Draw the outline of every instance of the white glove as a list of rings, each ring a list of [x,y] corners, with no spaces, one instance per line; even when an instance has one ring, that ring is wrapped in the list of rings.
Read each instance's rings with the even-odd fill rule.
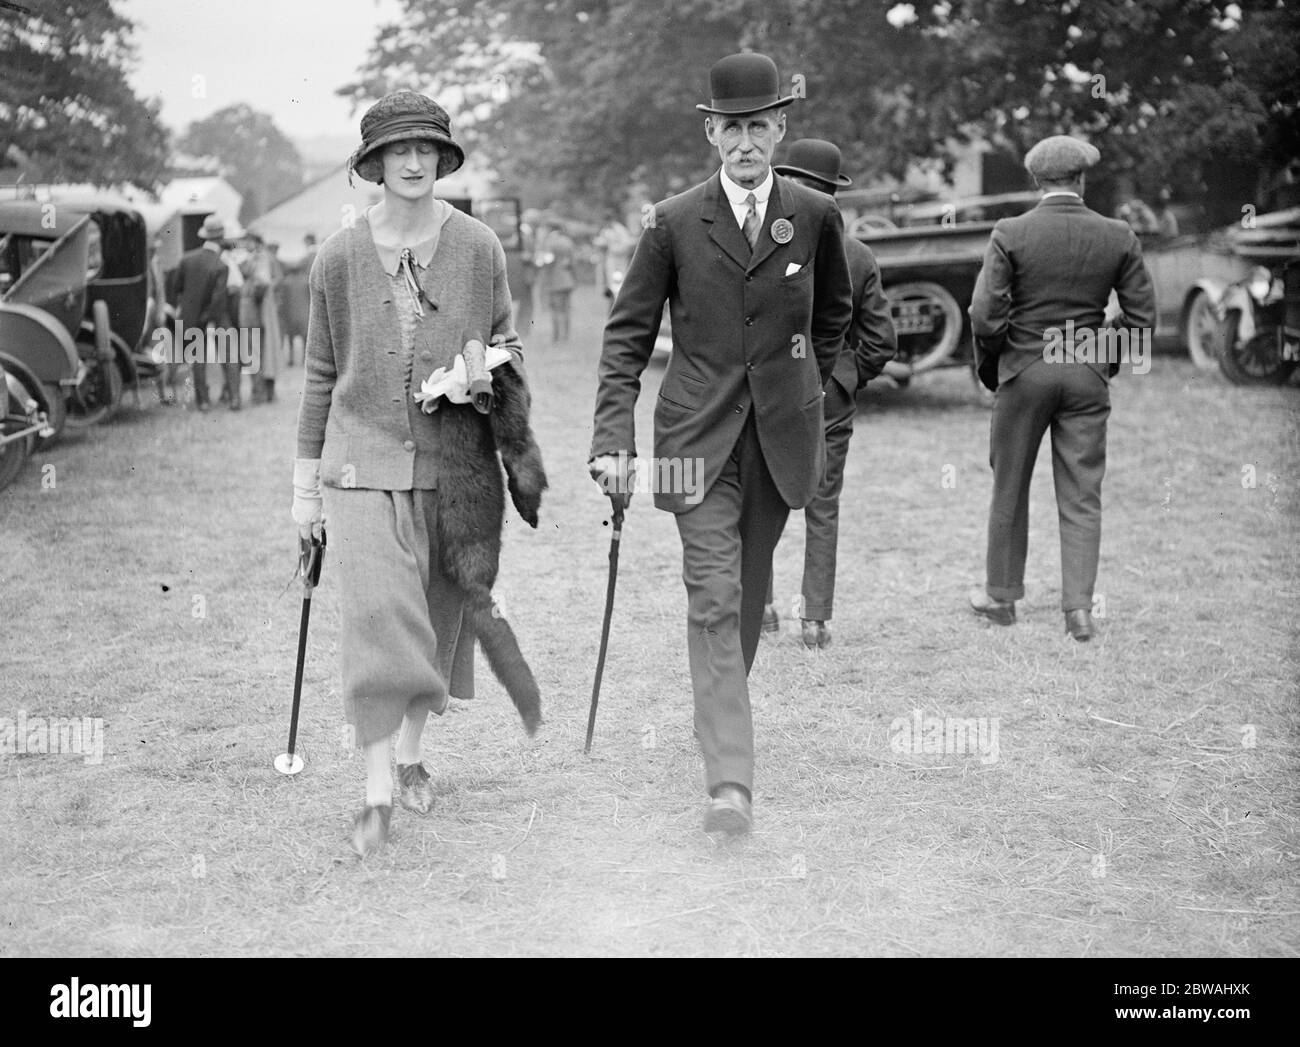
[[[444,396],[451,403],[470,403],[470,385],[463,355],[457,354],[450,369],[443,367],[437,368],[422,382],[419,390],[412,395],[425,413],[433,413],[439,406],[437,401]],[[486,350],[486,365],[489,372],[513,358],[511,353],[498,345],[489,345]]]
[[[322,530],[323,516],[320,476],[321,459],[294,459],[293,482],[294,493],[291,513],[302,539],[319,538]]]
[[[629,505],[634,488],[636,464],[633,457],[621,453],[617,455],[602,455],[592,459],[588,464],[589,474],[607,496],[616,504],[620,503],[625,508]]]

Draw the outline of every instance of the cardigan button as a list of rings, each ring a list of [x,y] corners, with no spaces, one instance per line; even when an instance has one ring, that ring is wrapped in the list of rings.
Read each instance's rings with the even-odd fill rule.
[[[413,441],[409,440],[403,442],[404,449],[409,452],[415,450],[415,445]]]
[[[433,355],[431,351],[423,351],[421,354],[421,359],[426,360],[431,360]]]

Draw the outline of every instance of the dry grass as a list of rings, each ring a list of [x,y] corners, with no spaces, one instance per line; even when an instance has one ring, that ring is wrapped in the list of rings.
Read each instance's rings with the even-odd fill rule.
[[[548,725],[536,741],[524,739],[507,699],[480,663],[481,695],[430,725],[425,747],[440,803],[425,819],[397,810],[391,850],[362,865],[346,850],[346,824],[361,800],[362,766],[343,742],[336,667],[337,595],[325,577],[314,612],[300,741],[309,769],[290,782],[270,768],[286,732],[297,620],[288,483],[299,369],[291,372],[277,407],[204,416],[149,408],[39,455],[0,502],[4,715],[100,715],[107,723],[103,764],[60,755],[0,756],[0,953],[7,955],[525,954],[1294,955],[1300,950],[1296,792],[1300,477],[1296,390],[1241,391],[1170,358],[1115,385],[1101,579],[1107,613],[1098,642],[1075,646],[1061,632],[1055,516],[1046,451],[1035,483],[1028,596],[1017,628],[1000,631],[972,620],[964,593],[982,574],[988,418],[959,372],[865,395],[848,467],[833,648],[810,655],[790,635],[764,645],[752,678],[757,728],[756,835],[720,845],[700,833],[701,767],[692,738],[678,542],[671,519],[639,496],[629,517],[608,670],[593,756],[580,755],[602,610],[608,537],[600,495],[584,474],[601,306],[580,296],[574,346],[531,350],[536,423],[554,485],[538,533],[510,518],[501,590],[545,694]],[[1000,759],[894,753],[889,724],[917,709],[934,716],[998,718]],[[777,555],[777,598],[788,608],[802,564],[802,519],[796,515]],[[639,430],[648,439],[657,368],[647,377]],[[1243,463],[1257,464],[1257,488],[1241,486]],[[56,488],[41,490],[42,465],[55,466]]]

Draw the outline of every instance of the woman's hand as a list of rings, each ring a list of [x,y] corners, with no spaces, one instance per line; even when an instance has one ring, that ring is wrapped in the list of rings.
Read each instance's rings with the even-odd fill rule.
[[[323,522],[323,506],[320,484],[320,459],[295,459],[293,474],[294,495],[291,513],[301,539],[309,540],[313,537],[320,538]]]

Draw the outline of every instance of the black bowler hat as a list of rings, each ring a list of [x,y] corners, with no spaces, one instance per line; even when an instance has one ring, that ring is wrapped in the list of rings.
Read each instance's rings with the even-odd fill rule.
[[[774,165],[773,169],[778,175],[807,177],[823,183],[831,188],[852,185],[851,179],[841,173],[842,158],[840,149],[829,141],[817,139],[802,139],[793,143],[788,150],[787,161],[783,164]]]
[[[788,105],[794,100],[794,96],[781,97],[777,67],[770,57],[756,53],[741,53],[727,56],[715,63],[710,72],[711,105],[696,104],[697,110],[716,115],[743,115]]]

